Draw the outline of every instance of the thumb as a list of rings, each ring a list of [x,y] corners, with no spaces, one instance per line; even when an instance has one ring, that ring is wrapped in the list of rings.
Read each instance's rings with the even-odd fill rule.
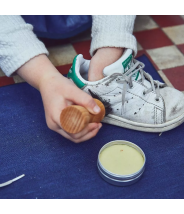
[[[69,99],[75,103],[75,104],[85,107],[90,112],[93,114],[96,114],[100,112],[101,110],[100,108],[96,103],[92,97],[85,92],[80,89],[76,88],[75,89],[75,93],[71,93],[71,98]]]

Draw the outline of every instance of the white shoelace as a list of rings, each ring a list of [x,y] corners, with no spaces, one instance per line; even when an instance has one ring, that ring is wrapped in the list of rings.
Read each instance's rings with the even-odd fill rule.
[[[0,187],[3,187],[9,185],[14,182],[20,179],[25,176],[24,174],[22,175],[17,177],[4,183],[0,184]]]
[[[131,63],[130,69],[124,74],[116,73],[115,73],[110,76],[110,80],[105,84],[107,85],[112,81],[116,79],[117,79],[116,81],[123,84],[122,95],[122,109],[124,110],[125,97],[127,90],[127,85],[129,85],[131,89],[133,86],[132,77],[135,73],[140,72],[142,84],[144,84],[145,79],[146,79],[151,83],[151,87],[144,91],[143,90],[143,95],[145,95],[153,91],[154,91],[156,95],[155,100],[158,101],[159,101],[160,92],[159,89],[161,85],[163,87],[165,84],[158,81],[153,80],[152,76],[144,71],[143,69],[145,66],[143,63],[137,60],[133,59]]]

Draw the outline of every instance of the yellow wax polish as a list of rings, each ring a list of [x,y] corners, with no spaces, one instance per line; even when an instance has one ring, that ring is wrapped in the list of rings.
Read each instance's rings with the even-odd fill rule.
[[[99,157],[100,161],[100,162],[105,169],[115,174],[121,175],[125,175],[132,174],[138,171],[143,167],[144,163],[144,159],[142,155],[134,148],[130,146],[121,144],[116,144],[118,145],[113,145],[106,148],[101,152]]]

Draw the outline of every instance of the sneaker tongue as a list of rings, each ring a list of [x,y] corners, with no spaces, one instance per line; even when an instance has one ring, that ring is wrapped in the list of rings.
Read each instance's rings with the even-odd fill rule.
[[[132,55],[132,51],[131,49],[127,49],[124,53],[121,58],[114,63],[104,68],[103,72],[104,76],[108,76],[113,74],[114,73],[119,73],[123,74],[127,72],[130,68],[131,64],[131,61],[133,57]],[[133,75],[133,78],[137,80],[139,75],[137,74],[139,73],[137,73]]]

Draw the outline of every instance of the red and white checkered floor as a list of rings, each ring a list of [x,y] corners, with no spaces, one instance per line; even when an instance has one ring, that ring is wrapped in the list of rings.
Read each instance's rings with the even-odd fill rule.
[[[135,24],[134,33],[137,39],[138,51],[137,57],[143,54],[147,55],[150,60],[153,64],[157,71],[165,82],[169,85],[181,91],[184,91],[184,23],[184,16],[175,15],[177,16],[137,16]],[[80,53],[83,54],[84,58],[90,59],[89,49],[91,40],[90,34],[90,30],[87,31],[71,39],[63,40],[52,40],[44,39],[43,41],[48,49],[50,53],[49,57],[52,62],[62,74],[66,74],[68,71],[75,56]],[[0,69],[0,86],[4,86],[21,82],[23,81],[19,76],[9,77],[11,78],[6,77]]]

